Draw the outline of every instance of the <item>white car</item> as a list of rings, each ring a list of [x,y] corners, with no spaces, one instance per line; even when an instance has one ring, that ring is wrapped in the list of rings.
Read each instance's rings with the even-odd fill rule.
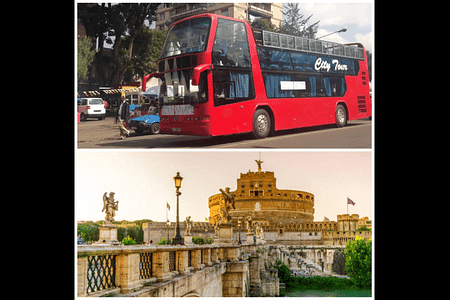
[[[103,120],[106,116],[106,110],[104,104],[103,99],[99,98],[81,98],[78,102],[78,113],[80,113],[80,120],[83,121],[87,119],[88,118],[98,118],[99,120]]]

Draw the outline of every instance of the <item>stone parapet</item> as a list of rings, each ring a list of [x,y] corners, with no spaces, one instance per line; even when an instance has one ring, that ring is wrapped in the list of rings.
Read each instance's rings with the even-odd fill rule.
[[[242,258],[249,258],[250,252],[255,252],[258,245],[246,246],[231,244],[221,245],[167,245],[99,246],[77,245],[77,296],[116,296],[120,295],[137,296],[153,296],[174,297],[190,295],[215,296],[231,296],[240,297],[248,294],[248,261]],[[239,281],[239,285],[233,285]]]

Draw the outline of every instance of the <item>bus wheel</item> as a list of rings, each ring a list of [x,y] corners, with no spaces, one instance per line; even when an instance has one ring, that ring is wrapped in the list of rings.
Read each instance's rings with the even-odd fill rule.
[[[347,115],[345,107],[343,105],[339,104],[336,108],[336,125],[339,127],[344,127],[347,123]]]
[[[271,122],[270,117],[266,110],[262,109],[258,109],[255,113],[253,119],[253,132],[256,138],[264,138],[268,136],[270,132],[271,124]]]

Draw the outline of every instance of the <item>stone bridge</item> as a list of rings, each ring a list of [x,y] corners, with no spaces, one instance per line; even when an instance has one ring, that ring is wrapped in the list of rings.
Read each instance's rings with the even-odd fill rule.
[[[314,263],[316,270],[324,261],[325,269],[331,272],[332,254],[339,247],[321,246],[288,246],[257,244],[231,245],[221,244],[222,245],[188,245],[176,246],[168,245],[100,246],[78,245],[77,250],[77,296],[82,297],[116,296],[137,297],[214,297],[279,296],[279,281],[277,271],[272,266],[277,260],[281,260],[292,269],[311,268]]]

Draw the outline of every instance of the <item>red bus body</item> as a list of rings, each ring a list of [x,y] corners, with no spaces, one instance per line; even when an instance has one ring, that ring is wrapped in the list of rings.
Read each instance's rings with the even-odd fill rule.
[[[270,117],[271,123],[271,132],[281,130],[336,123],[336,110],[339,104],[345,108],[347,121],[364,118],[371,116],[371,100],[369,92],[369,77],[366,54],[362,45],[358,44],[359,48],[363,49],[364,59],[355,60],[357,73],[351,76],[341,75],[346,80],[341,84],[346,93],[342,96],[300,97],[268,98],[257,48],[262,46],[256,44],[255,37],[252,29],[246,21],[210,14],[203,14],[190,17],[176,22],[172,26],[190,19],[206,17],[211,19],[208,41],[204,51],[163,58],[159,60],[160,71],[147,76],[143,81],[143,90],[149,77],[158,76],[163,80],[166,72],[162,66],[173,64],[176,57],[192,62],[196,60],[196,66],[186,63],[178,69],[188,69],[195,68],[192,72],[192,84],[198,83],[201,73],[205,82],[207,102],[191,104],[163,105],[160,111],[160,132],[168,134],[196,135],[201,136],[216,136],[250,132],[254,131],[254,117],[257,110],[264,109]],[[254,87],[252,98],[242,101],[230,101],[235,103],[215,105],[214,96],[213,71],[221,68],[213,64],[213,50],[219,18],[243,23],[245,27],[248,40],[248,46],[251,62],[251,74]],[[310,81],[306,79],[302,81],[283,80],[284,85],[292,86],[296,84],[298,90],[305,90]],[[237,97],[239,78],[222,84]],[[270,78],[281,78],[281,71]],[[288,91],[278,88],[280,93]],[[285,74],[293,73],[293,69]],[[295,49],[288,52],[294,53]],[[294,74],[290,78],[298,76]]]

